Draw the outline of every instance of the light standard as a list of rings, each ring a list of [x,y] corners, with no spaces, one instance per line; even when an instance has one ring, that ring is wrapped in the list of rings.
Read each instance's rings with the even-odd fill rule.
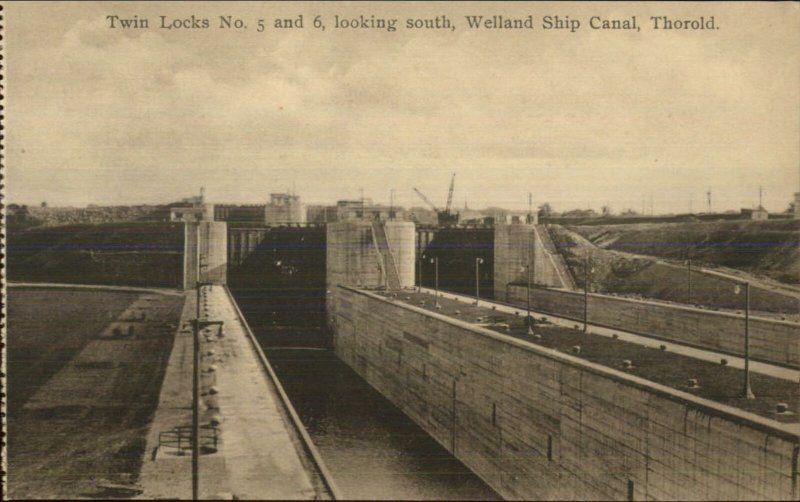
[[[745,312],[744,363],[745,378],[744,380],[743,397],[747,399],[754,399],[755,397],[750,385],[749,356],[749,321],[750,299],[750,286],[749,282],[744,282],[745,296]],[[738,295],[741,290],[740,284],[737,283],[735,287],[734,292]]]
[[[583,316],[584,326],[583,331],[587,333],[588,327],[588,290],[589,292],[591,257],[588,251],[585,257],[584,270],[584,309]]]
[[[527,312],[526,323],[528,326],[528,335],[532,336],[534,333],[533,327],[534,323],[533,317],[531,315],[531,293],[532,283],[536,283],[531,278],[533,272],[533,265],[535,257],[535,253],[531,246],[531,240],[532,232],[528,234],[527,259],[528,263],[527,264]]]
[[[439,291],[438,270],[438,257],[435,257],[431,259],[431,263],[435,264],[435,303],[434,307],[438,307],[439,306],[438,302],[439,294],[438,289]]]
[[[480,282],[479,269],[480,264],[483,264],[483,258],[475,258],[475,269],[476,291],[476,301],[475,305],[478,306],[479,302],[479,286]]]
[[[691,274],[692,272],[692,268],[691,249],[687,247],[687,304],[691,304],[692,290],[692,278]]]

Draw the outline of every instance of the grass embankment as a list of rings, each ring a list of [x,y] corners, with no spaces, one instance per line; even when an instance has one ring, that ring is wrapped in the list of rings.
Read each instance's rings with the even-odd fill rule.
[[[573,329],[537,322],[535,332],[541,339],[528,336],[525,321],[525,310],[521,308],[519,316],[491,310],[485,307],[477,307],[467,302],[455,300],[446,294],[440,300],[441,310],[434,309],[434,298],[432,294],[400,292],[397,299],[420,308],[420,300],[425,302],[423,308],[466,321],[489,326],[484,326],[497,332],[562,352],[701,397],[782,422],[800,422],[800,386],[795,382],[751,373],[751,384],[757,399],[749,400],[742,397],[744,374],[741,370],[669,352],[599,335],[586,334],[580,329]],[[775,410],[778,403],[786,403],[791,413],[777,414]],[[690,377],[698,380],[699,388],[691,389],[686,386]],[[508,324],[509,329],[490,326],[496,323]],[[631,361],[632,367],[627,369],[624,365],[625,360]],[[489,317],[480,323],[476,322],[478,317]],[[574,353],[574,346],[580,346],[580,353]],[[460,313],[453,315],[457,309]]]
[[[134,483],[140,469],[147,430],[157,403],[163,377],[182,303],[182,297],[121,292],[11,287],[8,296],[8,387],[9,391],[8,424],[8,493],[11,498],[71,498],[102,495],[97,482]],[[110,323],[123,322],[134,325],[135,334],[132,338],[116,339],[108,336]]]
[[[183,228],[181,224],[169,223],[117,223],[96,225],[75,225],[43,228],[39,227],[9,233],[7,250],[8,278],[13,281],[122,285],[149,287],[179,287],[182,280],[183,252]]]
[[[714,309],[729,309],[740,310],[744,308],[744,295],[735,288],[736,281],[700,270],[705,264],[695,256],[691,273],[691,290],[689,289],[688,268],[680,261],[668,263],[657,257],[605,249],[594,244],[582,235],[563,227],[553,226],[550,232],[557,247],[564,257],[579,287],[583,289],[585,273],[585,258],[588,254],[591,258],[590,289],[595,292],[608,293],[696,305]],[[740,272],[740,279],[751,282],[751,309],[766,312],[793,315],[800,315],[800,302],[798,295],[775,288],[769,283]],[[608,244],[610,236],[601,233],[588,234],[600,243]],[[664,238],[675,249],[681,241],[678,236]]]
[[[608,249],[660,257],[675,260],[685,260],[688,252],[700,265],[728,267],[755,274],[762,274],[778,281],[789,284],[800,284],[800,220],[776,220],[772,221],[748,221],[615,225],[593,226],[576,226],[571,228],[599,246]]]

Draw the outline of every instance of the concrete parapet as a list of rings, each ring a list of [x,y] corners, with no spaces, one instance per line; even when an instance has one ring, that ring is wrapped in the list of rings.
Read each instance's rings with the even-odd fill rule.
[[[697,347],[740,356],[744,355],[744,316],[680,306],[594,294],[588,294],[587,316],[589,323],[630,332],[664,339]],[[753,359],[800,369],[800,324],[751,317],[749,323],[750,354]],[[536,288],[531,290],[532,304],[535,310],[581,321],[583,317],[584,301],[582,293]],[[507,302],[522,305],[527,299],[526,285],[508,285],[506,294]]]
[[[800,439],[791,427],[646,380],[429,311],[363,291],[340,287],[330,307],[336,354],[504,497],[511,499],[617,499],[640,500],[677,499],[798,499],[797,473]]]

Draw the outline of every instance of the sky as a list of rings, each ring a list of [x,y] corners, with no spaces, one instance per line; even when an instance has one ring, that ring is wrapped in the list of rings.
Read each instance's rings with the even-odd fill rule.
[[[536,206],[548,201],[557,211],[608,205],[614,210],[653,208],[656,213],[706,210],[706,190],[711,189],[713,211],[755,206],[763,186],[763,205],[771,211],[783,211],[800,187],[800,3],[593,3],[469,3],[71,2],[10,2],[6,4],[6,131],[7,203],[63,205],[167,203],[205,190],[208,201],[224,203],[265,203],[271,192],[294,190],[307,203],[327,203],[364,196],[388,204],[392,189],[396,205],[423,205],[412,189],[418,188],[437,204],[444,204],[451,175],[456,172],[455,207],[526,209],[530,192]],[[335,16],[351,19],[358,16],[405,19],[447,15],[456,30],[335,29]],[[467,30],[466,15],[533,17],[534,30]],[[650,15],[681,19],[713,16],[718,30],[651,30]],[[594,14],[606,19],[636,16],[642,31],[591,30],[587,23]],[[211,29],[161,30],[159,17],[183,19],[209,18]],[[583,21],[580,30],[542,30],[542,18],[549,14]],[[108,16],[148,18],[149,29],[111,29]],[[295,18],[304,15],[304,29],[273,29],[273,18]],[[218,29],[221,14],[244,20],[247,30]],[[312,27],[316,14],[327,24],[324,32]],[[257,32],[257,19],[265,19],[266,30]]]

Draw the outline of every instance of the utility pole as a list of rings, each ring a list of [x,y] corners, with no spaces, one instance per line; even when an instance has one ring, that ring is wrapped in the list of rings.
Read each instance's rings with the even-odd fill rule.
[[[692,290],[692,267],[691,269],[692,264],[691,255],[687,253],[688,256],[687,261],[687,304],[691,304]]]
[[[390,209],[389,218],[390,220],[394,220],[394,194],[395,190],[393,189],[394,188],[390,189]]]

